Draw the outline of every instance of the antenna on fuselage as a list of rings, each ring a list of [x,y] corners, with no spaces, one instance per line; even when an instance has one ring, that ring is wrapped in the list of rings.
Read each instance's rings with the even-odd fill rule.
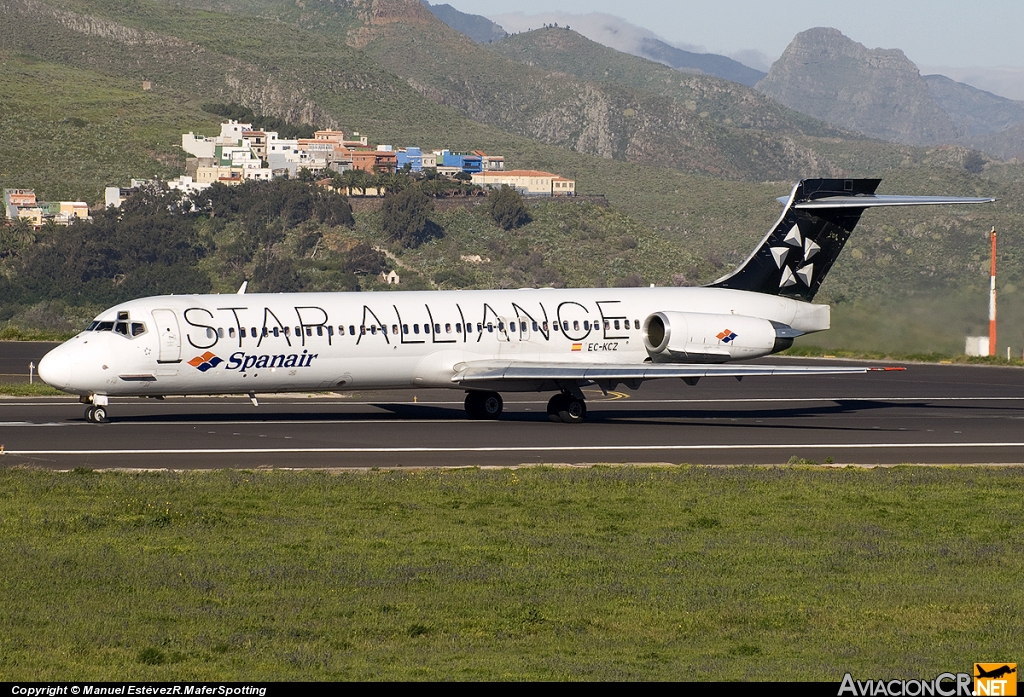
[[[239,288],[236,293],[240,295],[245,294],[247,287],[247,281],[243,281],[243,282]]]

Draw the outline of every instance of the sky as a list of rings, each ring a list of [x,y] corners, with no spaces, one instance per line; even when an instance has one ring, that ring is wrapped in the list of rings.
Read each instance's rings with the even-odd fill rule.
[[[730,55],[745,50],[759,51],[772,59],[777,58],[797,33],[816,26],[830,26],[869,48],[899,48],[919,66],[982,67],[1005,66],[1024,69],[1024,0],[860,0],[843,4],[822,0],[598,0],[443,0],[461,11],[490,17],[515,12],[534,14],[546,12],[568,12],[578,14],[603,11],[650,30],[668,42],[685,47],[699,47],[708,52]],[[442,4],[442,0],[433,0],[430,4]]]

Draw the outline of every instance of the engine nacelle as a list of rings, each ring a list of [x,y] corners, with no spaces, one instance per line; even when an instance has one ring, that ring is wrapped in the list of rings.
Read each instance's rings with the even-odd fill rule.
[[[653,362],[710,363],[721,363],[733,360],[754,358],[780,351],[791,346],[794,338],[802,333],[784,324],[751,316],[679,312],[657,312],[646,318],[643,327],[643,341]]]

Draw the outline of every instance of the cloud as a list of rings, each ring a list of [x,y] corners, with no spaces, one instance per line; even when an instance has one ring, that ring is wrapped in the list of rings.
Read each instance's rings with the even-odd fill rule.
[[[546,24],[568,25],[577,32],[596,42],[617,50],[635,55],[642,55],[641,47],[643,39],[656,39],[685,50],[698,53],[707,53],[707,49],[702,46],[669,42],[649,30],[632,24],[621,18],[605,13],[574,14],[562,12],[552,12],[528,15],[520,12],[489,16],[491,20],[502,26],[507,32],[514,33],[540,28]]]

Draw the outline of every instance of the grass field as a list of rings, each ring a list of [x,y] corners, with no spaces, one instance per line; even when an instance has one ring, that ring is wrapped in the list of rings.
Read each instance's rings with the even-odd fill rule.
[[[844,672],[877,677],[931,677],[944,670],[965,670],[976,660],[1014,660],[1024,654],[1018,625],[1024,603],[1022,541],[1024,470],[1012,468],[774,469],[681,467],[329,473],[250,471],[199,473],[53,473],[7,467],[0,471],[0,535],[5,543],[0,586],[0,680],[512,679],[840,679]]]

